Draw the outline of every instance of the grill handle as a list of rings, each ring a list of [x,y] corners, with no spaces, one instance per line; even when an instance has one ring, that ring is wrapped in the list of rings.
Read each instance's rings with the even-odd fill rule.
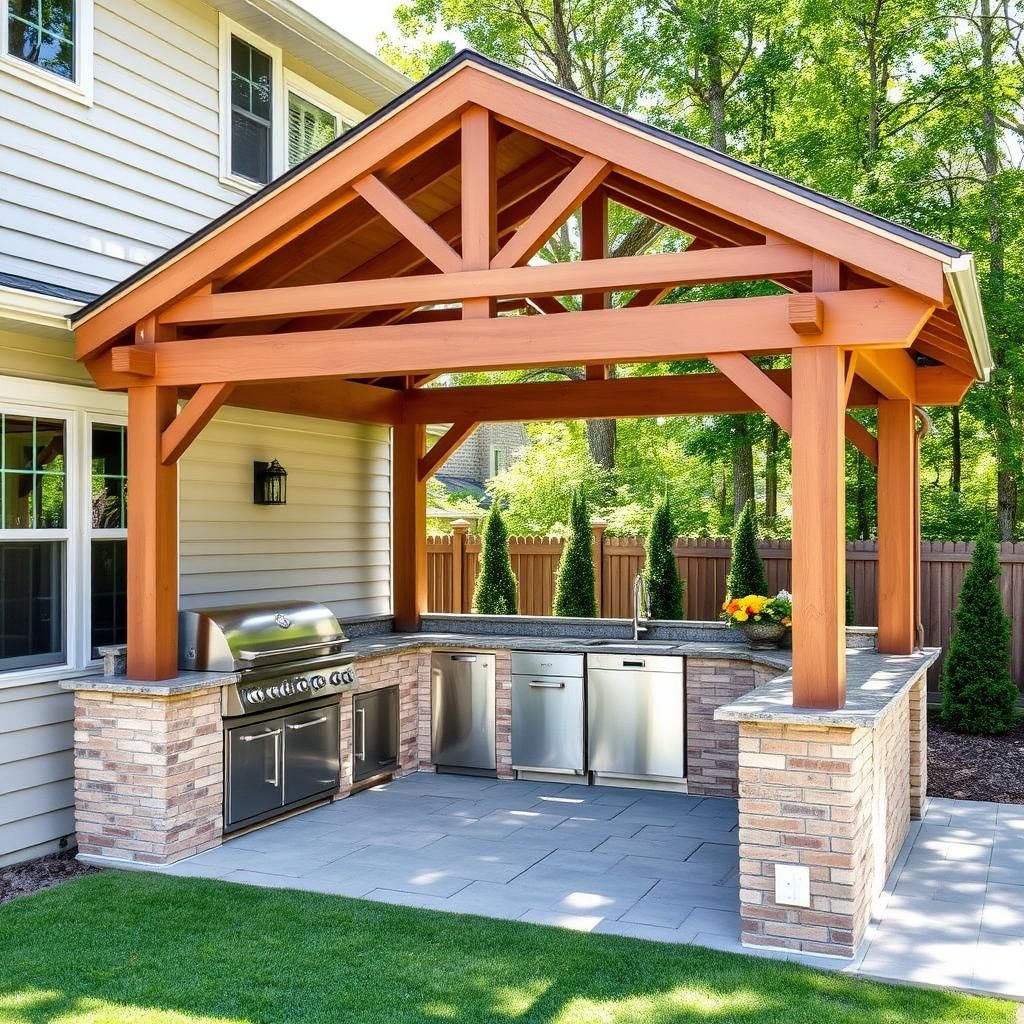
[[[287,723],[286,728],[291,731],[299,731],[314,726],[326,723],[328,720],[327,716],[323,716],[313,720],[299,724]]]
[[[246,649],[238,651],[239,659],[249,661],[258,661],[266,658],[291,656],[303,652],[347,642],[347,638],[336,636],[332,638],[325,638],[314,643],[290,646],[282,648],[254,651]]]

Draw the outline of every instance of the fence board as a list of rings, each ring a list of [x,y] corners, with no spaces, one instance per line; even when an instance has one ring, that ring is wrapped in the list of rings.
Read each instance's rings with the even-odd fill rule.
[[[946,647],[952,628],[957,597],[974,545],[964,542],[925,542],[921,544],[922,618],[926,645]],[[691,620],[713,620],[719,615],[731,556],[729,538],[679,538],[673,548],[681,576],[686,581],[685,616]],[[510,539],[510,556],[519,587],[520,614],[552,615],[555,576],[564,541],[553,537],[514,537]],[[604,536],[601,542],[601,606],[598,613],[604,617],[631,618],[633,580],[644,564],[643,538]],[[1024,689],[1024,543],[999,544],[1002,601],[1011,618],[1011,672],[1018,686]],[[875,541],[854,541],[847,543],[847,578],[852,591],[855,625],[876,624],[877,578],[877,549]],[[454,558],[451,536],[430,536],[427,545],[429,611],[452,612]],[[790,541],[771,540],[760,543],[771,593],[791,588]],[[463,554],[462,612],[470,612],[480,553],[480,537],[466,536]],[[941,673],[941,660],[929,673],[930,686],[936,689]]]

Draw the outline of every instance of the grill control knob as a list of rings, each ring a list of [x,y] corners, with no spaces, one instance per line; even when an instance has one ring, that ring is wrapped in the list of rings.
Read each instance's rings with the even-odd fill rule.
[[[268,686],[265,692],[266,699],[273,699],[277,698],[278,694],[278,686]]]
[[[281,689],[282,694],[288,696],[293,695],[296,691],[296,686],[294,682],[289,679],[282,684]]]
[[[353,671],[351,669],[347,669],[341,674],[342,681],[346,684],[352,684],[355,679]]]
[[[314,691],[323,688],[326,684],[326,680],[322,675],[317,675],[311,678],[310,683]]]
[[[265,698],[262,690],[258,688],[254,688],[243,691],[243,696],[247,702],[255,703],[259,703]]]
[[[342,681],[342,677],[340,671],[334,671],[330,674],[330,678],[329,680],[330,684],[336,686],[341,685]]]
[[[310,691],[311,682],[305,678],[299,678],[296,683],[296,688],[299,693],[306,693]],[[316,681],[317,677],[313,677],[312,683],[315,688]]]

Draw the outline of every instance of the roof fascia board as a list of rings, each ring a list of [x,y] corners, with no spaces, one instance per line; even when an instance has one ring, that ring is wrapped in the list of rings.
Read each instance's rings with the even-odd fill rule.
[[[970,253],[956,258],[944,271],[954,305],[957,311],[979,379],[986,383],[994,366],[994,359],[989,341],[974,257]]]
[[[72,300],[59,298],[25,290],[0,286],[0,320],[17,322],[64,333],[71,331],[69,316],[82,307],[83,303]]]

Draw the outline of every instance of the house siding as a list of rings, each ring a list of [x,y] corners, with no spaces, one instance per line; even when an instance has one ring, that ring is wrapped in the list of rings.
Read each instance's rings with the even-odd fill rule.
[[[0,689],[0,867],[56,849],[62,840],[70,840],[74,834],[73,745],[73,695],[59,690],[54,683],[40,683]]]
[[[0,70],[0,134],[6,154],[0,165],[0,271],[98,294],[140,268],[243,198],[244,193],[224,185],[219,178],[219,23],[216,9],[192,0],[96,0],[94,11],[94,103],[88,107]],[[341,99],[346,92],[286,54],[283,65]]]

